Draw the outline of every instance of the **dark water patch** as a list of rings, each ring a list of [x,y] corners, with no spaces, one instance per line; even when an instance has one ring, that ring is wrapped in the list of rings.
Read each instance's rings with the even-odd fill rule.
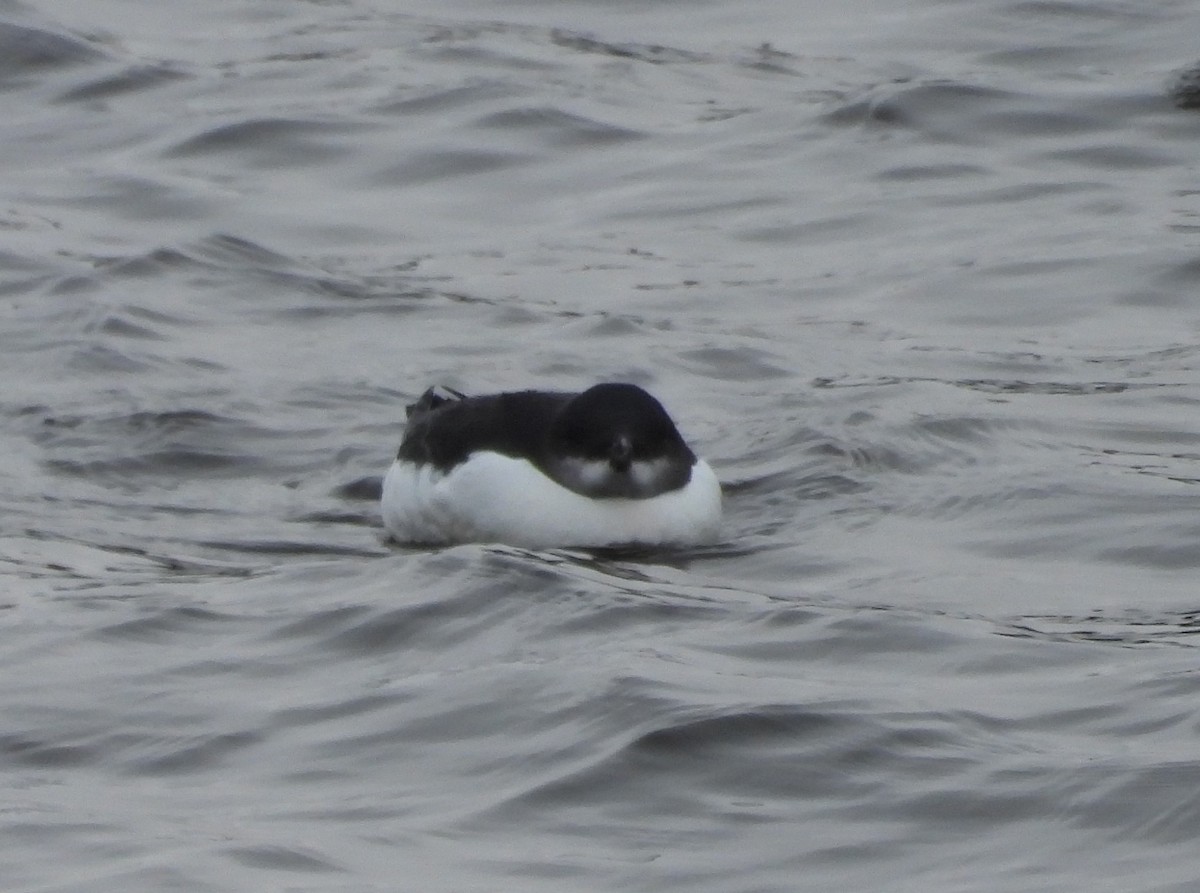
[[[386,275],[344,271],[335,259],[326,264],[305,258],[292,257],[257,242],[226,233],[217,233],[181,248],[177,253],[196,279],[192,282],[207,287],[226,286],[228,293],[239,297],[249,312],[259,312],[271,320],[299,323],[358,312],[406,312],[415,307],[414,302],[444,295],[413,281],[409,274],[417,262],[396,263]],[[320,298],[318,304],[294,301],[298,295]]]
[[[1194,649],[1198,644],[1195,637],[1200,634],[1200,610],[1153,612],[1142,609],[1127,609],[1119,611],[1078,614],[1031,614],[1013,621],[1000,631],[1000,635],[1124,648],[1142,648],[1148,646],[1181,646]],[[1188,677],[1170,677],[1175,681],[1168,683],[1171,689],[1189,693],[1195,688],[1195,680]],[[1147,685],[1158,685],[1157,680]]]
[[[98,322],[90,323],[90,327],[103,332],[146,340],[165,340],[175,333],[192,325],[192,321],[184,316],[176,313],[169,313],[146,306],[131,304],[124,304],[114,307],[107,307]],[[209,364],[206,368],[215,369],[222,368],[215,364]]]
[[[628,595],[637,606],[651,612],[710,608],[738,600],[743,593],[723,584],[703,584],[691,578],[711,562],[742,554],[744,547],[737,542],[723,541],[703,546],[689,547],[654,547],[632,546],[591,549],[562,549],[535,551],[510,548],[491,547],[553,571],[555,580],[560,576],[569,583],[572,602],[587,603],[592,610],[603,611],[613,604],[623,609]],[[680,583],[679,573],[684,574],[687,582]],[[598,594],[599,602],[591,597]]]
[[[856,426],[852,435],[838,440],[826,439],[810,447],[814,455],[852,469],[875,473],[894,472],[910,475],[925,473],[936,467],[968,467],[987,461],[987,457],[995,454],[1001,442],[1020,432],[1020,426],[1008,420],[977,417],[942,416],[923,414],[893,426]]]
[[[1010,792],[999,790],[974,791],[963,789],[938,791],[907,798],[895,805],[880,804],[875,814],[881,818],[891,818],[896,821],[925,823],[941,828],[953,828],[956,834],[967,835],[1000,826],[1034,820],[1045,815],[1048,803],[1043,780],[1029,784],[1032,789],[1026,792]]]
[[[245,289],[244,279],[270,283],[277,295],[303,294],[336,299],[384,299],[401,311],[408,309],[407,299],[428,297],[433,293],[424,287],[414,287],[407,274],[414,266],[412,262],[397,264],[390,275],[344,274],[334,263],[328,268],[304,258],[292,257],[253,241],[229,234],[216,233],[185,248],[190,259],[204,269],[230,278],[231,282],[242,283],[235,293],[245,293],[256,301],[262,301],[262,289],[255,287]],[[302,321],[325,312],[334,316],[340,309],[323,303],[316,308],[306,305],[271,309],[272,314],[289,314]]]
[[[336,526],[348,525],[367,528],[378,529],[382,527],[378,512],[358,513],[331,511],[315,511],[301,514],[291,519],[297,523]]]
[[[968,390],[999,394],[1038,394],[1080,396],[1093,396],[1099,394],[1118,394],[1132,390],[1157,390],[1174,386],[1167,383],[1151,383],[1103,381],[1073,382],[991,378],[940,379],[917,376],[886,376],[871,380],[819,378],[813,382],[815,387],[830,388],[886,387],[926,382],[943,384]]]
[[[253,241],[234,235],[223,233],[215,233],[195,243],[193,247],[195,255],[206,260],[214,262],[226,267],[233,266],[244,269],[289,269],[296,263],[286,255]]]
[[[803,76],[804,72],[801,65],[803,58],[792,53],[780,49],[768,41],[738,54],[735,59],[738,65],[754,71],[770,75]]]
[[[252,847],[237,846],[225,848],[224,853],[235,862],[250,868],[263,871],[309,874],[346,873],[348,869],[311,848],[301,848],[278,845],[260,845]]]
[[[186,639],[205,638],[229,631],[240,624],[243,618],[196,606],[182,606],[157,611],[152,615],[96,628],[93,634],[103,639],[176,646]]]
[[[1007,421],[972,417],[922,417],[914,420],[908,428],[916,435],[926,437],[933,443],[956,442],[970,444],[977,450],[985,450],[989,444],[994,442],[996,432],[1012,428],[1012,423]]]
[[[709,806],[714,799],[743,798],[749,811],[771,815],[776,805],[791,800],[810,802],[817,799],[865,796],[875,783],[831,766],[829,756],[843,752],[852,741],[864,741],[873,735],[874,722],[835,705],[816,707],[770,705],[727,713],[671,719],[661,717],[611,755],[598,755],[589,767],[575,769],[509,799],[493,812],[496,819],[543,817],[542,821],[558,821],[587,809],[599,809],[610,818],[636,812],[641,822],[665,815],[713,818]]]
[[[599,569],[606,575],[622,579],[643,579],[639,575],[641,567],[664,568],[688,572],[698,572],[708,563],[742,554],[743,547],[727,536],[724,540],[705,545],[689,547],[655,547],[631,546],[594,549],[581,560],[585,565]],[[688,602],[706,603],[712,601],[720,603],[725,598],[734,596],[725,587],[695,584],[684,587],[685,596],[673,591],[673,597],[685,597]],[[659,582],[659,577],[652,575],[643,578],[648,581]]]
[[[254,241],[226,233],[216,233],[185,247],[182,251],[189,262],[199,270],[227,277],[232,281],[256,280],[276,287],[274,294],[302,293],[315,294],[322,297],[351,298],[360,297],[370,293],[361,280],[338,276],[299,258],[294,258]],[[253,286],[246,291],[258,302],[262,302],[262,289]]]
[[[253,426],[241,420],[202,410],[182,410],[136,411],[132,413],[102,416],[66,415],[46,415],[34,433],[35,441],[49,454],[49,460],[65,470],[75,466],[82,470],[100,471],[107,465],[115,469],[142,465],[149,471],[221,470],[240,465],[254,464],[259,460],[251,454],[228,449],[236,441],[272,439],[289,435]]]
[[[1185,843],[1194,839],[1194,830],[1200,820],[1200,803],[1194,795],[1200,782],[1200,761],[1193,759],[1175,759],[1135,772],[1094,805],[1091,816],[1102,816],[1106,813],[1121,815],[1120,828],[1137,838],[1158,843]],[[1146,797],[1146,791],[1152,792],[1152,796]]]
[[[1200,346],[1189,344],[1177,344],[1129,353],[1097,353],[1084,357],[1083,361],[1089,364],[1100,364],[1126,370],[1132,369],[1138,372],[1152,373],[1167,370],[1172,372],[1192,369],[1200,358]]]
[[[958,82],[897,83],[875,89],[870,96],[855,100],[827,114],[825,121],[836,126],[852,125],[897,128],[913,132],[941,145],[978,146],[999,142],[1016,148],[1033,163],[1064,165],[1083,170],[1120,171],[1152,170],[1179,164],[1184,157],[1166,141],[1147,141],[1144,133],[1168,128],[1164,135],[1184,139],[1193,134],[1172,123],[1162,99],[1151,94],[1113,92],[1097,97],[1095,92],[1073,91],[1020,93]],[[1063,188],[1063,177],[1042,177],[1036,188],[1048,196]],[[991,195],[1024,195],[1022,186],[993,186]],[[942,159],[953,170],[979,168],[977,161]],[[954,193],[943,199],[951,203],[964,201],[963,196]],[[985,170],[995,176],[1004,168],[989,165]]]
[[[982,204],[997,204],[1002,205],[1039,200],[1058,195],[1068,195],[1082,193],[1109,192],[1107,185],[1102,180],[1069,182],[1043,180],[1034,182],[1005,185],[963,193],[951,193],[931,198],[934,204],[946,207],[976,206]]]
[[[434,651],[473,639],[514,608],[508,600],[514,591],[514,582],[501,579],[466,579],[468,590],[449,600],[427,601],[374,612],[364,620],[351,619],[339,630],[326,632],[321,641],[321,648],[360,658],[368,658],[381,653]]]
[[[285,287],[289,284],[293,285],[293,294],[315,296],[319,303],[269,310],[270,317],[281,322],[319,325],[323,322],[366,317],[379,317],[381,327],[393,321],[399,326],[404,317],[417,313],[427,304],[444,297],[437,292],[404,286],[383,294],[358,283],[308,277],[291,277],[285,282],[274,276],[274,285]],[[333,298],[340,302],[335,304],[319,300],[323,298]]]
[[[799,222],[746,227],[738,233],[739,237],[751,242],[782,243],[790,245],[826,242],[841,242],[852,233],[860,233],[874,223],[871,215],[864,213],[845,213],[840,210],[836,213]]]
[[[1023,23],[1032,20],[1043,22],[1048,25],[1055,20],[1085,23],[1110,22],[1125,26],[1141,21],[1154,20],[1136,7],[1122,3],[1095,3],[1076,0],[1020,0],[1001,6],[1001,13]]]
[[[758,381],[794,377],[796,371],[780,364],[781,358],[766,351],[743,347],[738,348],[707,347],[676,353],[675,365],[694,374],[715,378],[724,381]]]
[[[1112,123],[1092,113],[1072,112],[1063,109],[1017,108],[978,116],[973,120],[989,130],[1018,136],[1038,138],[1052,137],[1109,131]]]
[[[92,744],[54,742],[18,733],[0,734],[0,760],[12,766],[31,767],[41,769],[59,769],[91,764],[98,758],[102,748]]]
[[[888,466],[905,461],[888,446],[876,447],[832,436],[828,432],[811,429],[800,421],[809,413],[803,403],[774,410],[775,419],[768,425],[738,432],[741,441],[732,471],[722,474],[730,536],[738,538],[751,529],[767,533],[792,525],[812,503],[865,493],[872,485],[868,471],[879,463]]]
[[[744,106],[733,108],[719,107],[712,103],[703,113],[698,116],[697,120],[702,123],[720,122],[727,121],[745,115],[752,114],[761,110],[757,107],[751,106]]]
[[[128,349],[118,349],[100,344],[82,344],[73,351],[67,366],[70,371],[85,374],[113,374],[133,376],[150,372],[158,366],[156,358],[148,356],[136,356]]]
[[[625,634],[638,637],[651,628],[664,637],[697,623],[719,620],[739,594],[714,586],[671,585],[665,578],[673,575],[665,570],[684,571],[696,562],[673,563],[670,556],[644,556],[645,564],[639,566],[636,558],[608,556],[575,559],[570,563],[582,573],[564,569],[564,576],[573,582],[563,586],[566,601],[559,603],[553,613],[547,612],[544,635],[573,637],[583,641],[594,640],[595,636]]]
[[[1182,704],[1194,703],[1197,696],[1200,692],[1200,672],[1193,668],[1186,668],[1174,673],[1164,673],[1144,678],[1131,687],[1131,692],[1135,697],[1148,698],[1155,702],[1161,697],[1173,701],[1178,698]],[[1200,632],[1200,607],[1192,611],[1182,612],[1175,617],[1184,633]]]
[[[618,338],[636,335],[646,331],[647,327],[642,320],[622,315],[604,314],[599,320],[589,320],[586,324],[584,335],[594,337],[613,337]]]
[[[115,750],[125,772],[137,775],[166,775],[171,776],[215,770],[225,764],[235,755],[261,744],[265,737],[257,731],[238,731],[200,734],[168,734],[160,732],[128,732],[121,735],[118,741],[110,743],[109,750]]]
[[[141,222],[149,220],[209,220],[220,202],[211,194],[175,180],[157,179],[127,174],[90,175],[86,187],[57,200],[57,204],[69,208],[99,210],[123,219]],[[165,254],[157,259],[164,264],[170,261],[169,256]],[[107,266],[120,259],[100,262]],[[148,255],[153,259],[156,251]]]
[[[332,634],[338,634],[345,628],[370,612],[368,607],[362,605],[331,608],[311,611],[301,618],[279,627],[271,632],[271,638],[287,639],[292,638],[307,638]]]
[[[1095,48],[1089,44],[1073,43],[1039,43],[1011,46],[1004,49],[980,53],[978,58],[981,64],[1003,68],[1013,68],[1024,72],[1043,71],[1056,75],[1065,68],[1085,68],[1095,61]]]
[[[1180,541],[1176,542],[1145,544],[1133,544],[1103,549],[1096,554],[1098,559],[1159,570],[1171,570],[1175,571],[1194,570],[1200,568],[1200,549],[1197,545],[1200,527],[1193,527],[1175,532]],[[1200,476],[1182,483],[1200,484]]]
[[[126,317],[114,314],[110,314],[98,323],[88,327],[102,334],[139,340],[158,341],[166,340],[166,337],[153,329],[133,322]]]
[[[59,732],[57,742],[43,741],[30,736],[11,734],[0,737],[0,760],[8,759],[17,764],[45,769],[100,765],[114,765],[124,772],[142,775],[178,774],[212,769],[224,762],[229,756],[259,743],[263,737],[255,732],[187,734],[130,729],[111,733],[96,730],[80,732]]]
[[[676,765],[685,760],[720,759],[721,752],[751,747],[757,750],[772,750],[778,747],[785,749],[799,739],[827,736],[844,725],[845,718],[829,713],[766,708],[756,711],[685,721],[643,734],[627,747],[632,755],[646,757],[653,761],[665,759]]]
[[[346,557],[355,558],[375,558],[387,553],[381,550],[368,548],[364,546],[345,545],[311,540],[272,540],[247,538],[239,540],[229,540],[209,539],[198,541],[195,545],[224,554],[242,554],[262,557],[287,558],[305,557],[326,558]]]
[[[714,196],[703,190],[689,190],[684,192],[672,191],[656,199],[647,199],[642,202],[618,205],[606,213],[606,219],[614,222],[659,220],[673,218],[679,220],[696,219],[705,213],[723,218],[726,214],[733,215],[732,223],[743,225],[741,220],[737,220],[738,212],[745,212],[745,219],[753,221],[784,204],[780,197],[765,190],[753,195],[740,195],[731,199],[720,195]],[[735,287],[751,284],[773,284],[775,279],[744,279],[727,277],[716,280],[722,286]],[[761,225],[744,227],[751,236],[760,230],[764,235],[764,241],[770,241],[770,234],[787,227]],[[646,248],[630,248],[627,253],[633,258],[661,260]],[[829,218],[831,227],[844,218],[841,214]],[[622,269],[621,265],[613,264],[599,269]],[[697,285],[701,280],[691,279],[688,284]]]
[[[22,535],[0,539],[0,562],[8,573],[20,578],[73,580],[85,585],[121,581],[132,586],[136,582],[152,585],[175,580],[239,579],[253,576],[253,571],[245,567],[150,551],[142,548],[113,542],[89,542],[39,530],[25,530]],[[83,499],[77,503],[89,511],[96,510]],[[153,505],[150,509],[156,514],[166,510]]]
[[[378,105],[374,110],[384,114],[421,115],[429,113],[441,114],[461,108],[513,97],[520,91],[505,82],[491,81],[480,81],[464,85],[458,84],[448,87],[426,88],[416,95],[408,95],[403,98]]]
[[[561,72],[561,66],[527,50],[526,45],[544,43],[543,29],[524,27],[501,21],[474,21],[438,26],[419,46],[420,57],[473,72],[488,71],[514,72],[544,76],[547,72]]]
[[[202,658],[177,665],[164,672],[164,677],[169,677],[188,680],[191,684],[206,679],[227,679],[242,676],[247,668],[239,661],[235,659],[216,659]]]
[[[976,177],[988,173],[988,169],[979,165],[951,162],[923,165],[910,165],[891,168],[880,171],[876,176],[881,180],[910,181],[953,179],[965,177]]]
[[[0,231],[6,231],[11,234],[29,232],[49,233],[61,229],[61,224],[51,218],[31,214],[26,211],[10,208],[0,210]],[[7,273],[49,273],[59,271],[59,266],[46,258],[29,253],[23,253],[14,247],[0,250],[0,271]]]
[[[256,120],[240,121],[212,128],[179,142],[164,153],[169,158],[194,159],[213,155],[236,156],[249,168],[265,168],[273,170],[289,167],[323,165],[354,151],[349,139],[370,129],[370,125],[343,120],[331,121],[312,119],[261,118]]]
[[[435,152],[411,152],[403,162],[372,174],[371,181],[376,185],[415,185],[512,169],[530,164],[534,159],[526,154],[479,149],[447,149]]]
[[[859,126],[864,125],[917,130],[951,141],[970,142],[978,136],[967,123],[985,112],[1020,99],[1019,94],[993,88],[947,81],[911,83],[901,81],[878,89],[876,95],[856,99],[824,114],[824,121],[835,126]]]
[[[146,253],[132,256],[96,258],[93,262],[97,268],[107,274],[115,277],[144,278],[161,276],[163,273],[187,268],[195,265],[195,260],[182,250],[171,248],[155,248]]]
[[[930,622],[928,617],[922,613],[905,611],[886,604],[853,610],[850,614],[837,613],[824,617],[819,626],[820,638],[807,637],[804,646],[804,660],[844,663],[877,661],[884,665],[905,655],[951,653],[960,640],[958,635]],[[794,615],[789,610],[781,614],[770,614],[763,618],[770,632],[768,638],[776,638],[781,634],[792,636],[796,634],[797,620],[809,620],[804,614]]]
[[[1046,468],[1039,472],[1025,471],[1023,485],[994,488],[997,507],[1024,520],[1023,526],[980,531],[969,547],[985,554],[1012,559],[1038,557],[1072,567],[1075,573],[1055,589],[1064,596],[1085,604],[1089,592],[1103,595],[1102,601],[1129,602],[1135,594],[1119,595],[1134,568],[1157,572],[1146,585],[1146,603],[1177,604],[1184,596],[1178,571],[1196,567],[1197,561],[1190,547],[1198,531],[1188,512],[1194,497],[1196,481],[1152,470],[1111,468],[1104,463],[1092,461],[1076,447],[1060,457],[1049,453]],[[1144,477],[1154,482],[1154,486],[1141,486],[1137,481]]]
[[[543,566],[551,572],[548,580],[561,571],[568,572],[577,569],[597,572],[607,579],[612,578],[620,584],[625,582],[650,583],[656,579],[643,565],[654,561],[663,554],[663,550],[634,547],[611,547],[585,550],[577,549],[534,550],[508,549],[509,554],[517,555],[524,560]]]
[[[291,818],[318,823],[323,827],[328,827],[330,823],[338,823],[369,824],[394,819],[399,811],[390,803],[386,805],[326,805],[315,808],[295,808],[288,810],[287,815]],[[293,773],[285,776],[288,781],[302,782],[316,780],[327,780],[331,777],[324,773],[315,773],[311,776],[302,777],[298,774]]]
[[[1173,215],[1176,219],[1168,225],[1172,232],[1188,235],[1200,234],[1200,189],[1185,189],[1176,191],[1173,197]]]
[[[1157,17],[1131,4],[1113,3],[1061,2],[1056,0],[1031,0],[1000,5],[988,12],[1008,21],[1012,39],[1006,49],[983,52],[979,60],[990,65],[1010,66],[1024,70],[1044,70],[1060,78],[1067,71],[1082,81],[1092,75],[1098,58],[1111,59],[1121,56],[1121,48],[1128,44],[1130,35],[1157,24]],[[1030,32],[1030,23],[1037,23],[1036,31]],[[1108,73],[1107,67],[1101,67],[1102,73]]]
[[[176,891],[183,893],[218,893],[222,888],[203,877],[199,871],[179,865],[140,864],[134,867],[115,867],[113,858],[105,859],[105,866],[90,873],[89,883],[101,883],[127,890],[141,889],[167,892]],[[158,852],[150,855],[139,855],[137,862],[141,862],[158,857]],[[68,881],[62,888],[65,893],[83,889],[70,886]]]
[[[274,326],[288,320],[298,322],[379,313],[389,315],[409,313],[431,299],[456,300],[414,281],[408,274],[412,264],[398,264],[389,275],[346,274],[335,261],[326,267],[303,258],[293,258],[255,242],[228,234],[220,233],[176,247],[159,247],[139,254],[88,258],[105,279],[181,279],[181,287],[200,287],[220,292],[225,299],[238,299],[235,305],[242,313],[270,318]],[[199,318],[148,308],[139,302],[136,311],[125,305],[129,313],[172,324],[177,334],[195,326]],[[212,313],[219,325],[225,318],[219,313]],[[205,362],[189,357],[188,363]],[[207,308],[193,308],[203,314]]]
[[[383,711],[393,711],[404,702],[411,700],[411,696],[393,692],[385,694],[371,694],[346,698],[340,692],[336,699],[277,710],[272,717],[276,726],[281,729],[290,729],[300,726],[311,726],[334,722],[342,724],[351,719]],[[298,625],[292,628],[292,633],[307,639],[318,630],[307,623],[302,633]],[[323,623],[332,620],[333,612],[324,612]]]
[[[95,62],[106,58],[106,54],[89,42],[77,36],[37,28],[25,27],[9,22],[0,22],[0,86],[7,82],[20,84],[24,77],[46,70],[66,68]]]
[[[58,102],[92,102],[109,99],[131,93],[155,88],[161,85],[189,78],[188,74],[164,64],[133,66],[113,74],[100,78],[70,89],[59,96]]]
[[[813,453],[838,464],[866,471],[896,471],[906,473],[915,473],[925,465],[906,449],[888,444],[844,443],[827,441],[813,448]],[[845,476],[823,474],[819,476],[822,480],[832,478],[832,482],[836,484],[836,478]],[[843,492],[854,492],[854,488],[848,488]],[[864,486],[860,480],[859,487]]]
[[[1186,110],[1200,110],[1200,63],[1178,73],[1171,81],[1167,89],[1168,95],[1178,108]]]
[[[1103,145],[1057,150],[1045,153],[1043,157],[1053,161],[1067,161],[1080,166],[1111,170],[1150,170],[1167,167],[1172,167],[1178,165],[1178,157],[1174,154],[1148,146],[1118,145]]]
[[[597,54],[651,64],[691,64],[710,61],[710,57],[704,54],[662,45],[634,43],[615,43],[594,38],[581,33],[558,29],[550,31],[550,40],[554,45],[582,53]]]
[[[120,494],[138,495],[140,508],[126,507],[121,511],[141,514],[155,510],[166,511],[179,522],[190,513],[212,512],[225,517],[220,523],[226,526],[255,500],[286,500],[293,505],[282,514],[296,514],[297,498],[287,497],[285,491],[312,474],[324,474],[329,467],[333,450],[326,452],[311,442],[323,432],[298,428],[270,428],[227,415],[201,410],[180,409],[160,411],[106,412],[92,416],[76,413],[49,412],[36,424],[29,418],[22,419],[23,434],[37,451],[37,461],[63,484],[69,478],[72,499],[91,498],[99,487],[120,501]],[[311,449],[298,465],[291,463],[303,454],[283,445],[306,441]],[[46,492],[57,493],[60,486]]]
[[[1190,258],[1169,264],[1166,269],[1159,273],[1158,277],[1165,285],[1176,286],[1187,286],[1194,287],[1200,283],[1200,258]]]
[[[651,623],[665,634],[673,628],[681,628],[700,620],[706,615],[726,610],[720,605],[719,596],[710,596],[708,603],[700,603],[695,599],[684,601],[669,592],[655,594],[655,587],[629,587],[609,583],[612,591],[602,599],[595,599],[590,592],[582,591],[577,594],[581,610],[572,616],[566,616],[548,626],[553,633],[566,636],[575,635],[586,641],[599,634],[624,630],[635,634]],[[623,589],[627,592],[623,596],[614,594]]]
[[[606,146],[642,138],[644,134],[634,130],[573,114],[551,107],[535,107],[510,109],[486,115],[474,123],[479,127],[523,134],[537,134],[539,144],[565,147]]]
[[[948,383],[955,386],[988,393],[1005,394],[1034,394],[1080,396],[1091,396],[1099,394],[1118,394],[1130,390],[1141,390],[1159,388],[1163,385],[1143,384],[1123,382],[1065,382],[986,379],[965,379]]]
[[[804,473],[788,470],[746,477],[723,484],[723,493],[732,500],[739,500],[743,498],[764,497],[785,493],[800,500],[816,500],[861,493],[870,488],[867,482],[843,474],[824,472]],[[869,467],[875,460],[866,461],[841,447],[830,446],[826,456],[837,461],[848,461],[856,465]],[[761,500],[755,500],[757,508],[765,505]],[[768,500],[768,505],[775,500]]]
[[[48,290],[53,293],[59,283],[70,282],[81,291],[95,291],[96,283],[92,280],[82,277],[71,276],[64,280],[60,275],[54,272],[36,272],[31,276],[32,269],[15,276],[11,275],[0,281],[0,296],[8,298],[42,293]],[[10,265],[8,259],[0,256],[0,264]]]

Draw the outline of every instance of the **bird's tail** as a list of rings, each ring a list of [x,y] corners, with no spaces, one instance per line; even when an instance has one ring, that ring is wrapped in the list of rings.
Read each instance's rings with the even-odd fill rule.
[[[410,420],[417,416],[430,412],[447,403],[466,399],[466,395],[448,387],[437,385],[427,389],[416,402],[406,407],[406,418]]]

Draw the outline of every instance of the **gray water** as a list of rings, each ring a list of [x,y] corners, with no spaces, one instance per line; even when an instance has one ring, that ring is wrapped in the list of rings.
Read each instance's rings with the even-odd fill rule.
[[[0,580],[0,885],[6,891],[989,891],[1196,891],[1200,880],[1200,166],[1199,1],[509,2],[5,0],[0,5],[0,372]],[[688,554],[598,555],[479,546],[411,551],[385,542],[374,498],[402,431],[403,406],[434,381],[473,392],[634,380],[660,396],[727,488],[727,534],[719,545]]]

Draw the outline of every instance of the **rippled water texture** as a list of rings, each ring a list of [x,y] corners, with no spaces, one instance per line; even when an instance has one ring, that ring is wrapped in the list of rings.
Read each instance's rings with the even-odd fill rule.
[[[0,507],[1,876],[10,891],[884,891],[1194,891],[1200,883],[1200,673],[1194,635],[1200,628],[1200,216],[1197,2],[1016,2],[488,3],[0,1],[0,234]],[[467,392],[600,381],[636,380],[660,396],[727,487],[725,541],[688,554],[535,553],[493,546],[408,551],[385,542],[374,500],[410,400],[435,381]]]

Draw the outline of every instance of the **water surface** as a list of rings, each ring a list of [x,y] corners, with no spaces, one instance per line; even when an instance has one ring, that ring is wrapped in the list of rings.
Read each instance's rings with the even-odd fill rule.
[[[0,3],[0,81],[8,122],[0,154],[2,445],[0,764],[6,791],[0,871],[9,890],[795,890],[1192,891],[1200,881],[1196,655],[1200,456],[1200,188],[1196,169],[1195,2],[723,3],[148,3]],[[726,484],[725,540],[699,552],[613,556],[478,546],[412,551],[385,542],[373,498],[402,431],[403,405],[435,381],[467,392],[631,379],[657,393]]]

